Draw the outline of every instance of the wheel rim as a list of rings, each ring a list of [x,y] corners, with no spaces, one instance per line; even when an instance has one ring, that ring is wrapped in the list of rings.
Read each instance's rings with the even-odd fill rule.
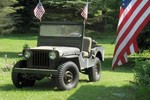
[[[65,72],[64,78],[64,82],[67,84],[69,84],[73,82],[74,78],[73,73],[72,72],[68,70],[68,71]]]

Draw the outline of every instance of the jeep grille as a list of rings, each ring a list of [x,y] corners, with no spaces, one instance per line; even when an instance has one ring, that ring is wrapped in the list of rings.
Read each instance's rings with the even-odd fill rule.
[[[49,59],[48,55],[49,51],[38,51],[34,50],[36,51],[32,51],[31,64],[30,62],[32,68],[33,67],[44,68],[48,68],[49,66],[50,59]]]

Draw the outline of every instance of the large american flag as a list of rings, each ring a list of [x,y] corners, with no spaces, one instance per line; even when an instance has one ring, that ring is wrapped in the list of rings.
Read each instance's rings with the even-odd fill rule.
[[[88,2],[87,2],[81,13],[81,16],[85,19],[89,18],[88,17]]]
[[[121,6],[120,9],[120,13],[118,25],[117,31],[116,48],[115,46],[114,56],[112,64],[112,69],[113,69],[117,66],[121,65],[127,62],[127,55],[129,55],[137,52],[138,50],[137,40],[136,40],[138,35],[139,35],[142,30],[146,25],[146,24],[150,22],[150,0],[122,0]]]
[[[40,22],[43,15],[45,12],[45,10],[40,0],[39,1],[39,2],[35,8],[34,10],[34,14],[39,20],[40,18]]]

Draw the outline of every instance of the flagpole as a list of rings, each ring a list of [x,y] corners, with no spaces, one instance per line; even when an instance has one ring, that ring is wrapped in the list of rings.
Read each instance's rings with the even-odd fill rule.
[[[83,22],[84,24],[84,33],[85,31],[86,22],[87,18],[86,18],[85,17]],[[86,4],[88,4],[88,0],[87,0]],[[88,11],[88,7],[87,6],[87,11]],[[87,16],[88,16],[88,14],[87,12]]]
[[[84,22],[84,27],[86,23],[86,19],[84,19],[83,24]]]
[[[86,24],[86,20],[85,18],[83,22],[84,26],[84,34],[85,32],[85,28]],[[85,34],[82,35],[85,36]]]
[[[40,19],[40,24],[41,22],[41,17]],[[39,0],[39,4],[41,1]]]

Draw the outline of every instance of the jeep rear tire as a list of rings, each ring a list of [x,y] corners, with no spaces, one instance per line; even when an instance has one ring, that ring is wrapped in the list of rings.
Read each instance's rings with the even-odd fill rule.
[[[97,58],[95,58],[95,62],[93,67],[92,65],[92,67],[88,69],[88,73],[89,79],[92,83],[93,82],[100,80],[100,75],[101,77],[100,73],[101,75],[100,71],[101,73],[101,63],[99,59]]]
[[[79,79],[79,71],[77,66],[74,62],[68,61],[68,62],[61,64],[58,68],[58,75],[56,79],[56,81],[58,89],[63,90],[68,90],[73,88],[77,86]]]
[[[21,88],[27,86],[33,86],[35,84],[35,80],[29,80],[26,78],[25,77],[26,75],[21,73],[15,72],[13,69],[12,72],[12,78],[11,76],[13,84],[18,88]],[[26,60],[22,60],[18,62],[14,65],[14,68],[25,68],[26,66]]]

